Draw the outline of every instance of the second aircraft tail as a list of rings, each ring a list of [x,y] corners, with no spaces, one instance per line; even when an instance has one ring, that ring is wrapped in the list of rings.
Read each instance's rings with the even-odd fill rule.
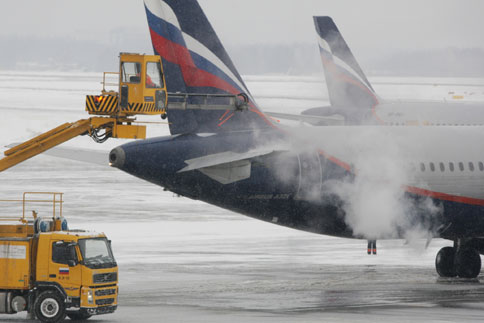
[[[314,17],[315,27],[318,35],[319,47],[325,75],[330,102],[332,106],[351,108],[355,108],[370,109],[378,104],[379,100],[376,94],[332,19],[332,18],[325,16]]]

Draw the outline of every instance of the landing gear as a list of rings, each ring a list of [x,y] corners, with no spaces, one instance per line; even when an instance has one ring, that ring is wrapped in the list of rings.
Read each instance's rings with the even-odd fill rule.
[[[437,254],[435,263],[437,272],[441,277],[455,277],[456,275],[454,267],[455,251],[453,247],[444,247]]]
[[[456,241],[453,247],[444,247],[437,254],[435,263],[437,272],[441,277],[453,277],[457,276],[463,278],[476,278],[479,274],[481,270],[481,260],[479,252],[471,246],[467,245],[462,245],[461,241]]]
[[[466,278],[476,278],[479,274],[481,270],[481,259],[479,253],[476,249],[472,248],[462,248],[456,253],[455,260],[455,267],[456,273],[459,277]]]

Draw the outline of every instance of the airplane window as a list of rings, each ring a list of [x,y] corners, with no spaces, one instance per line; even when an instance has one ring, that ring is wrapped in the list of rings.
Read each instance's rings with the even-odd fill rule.
[[[449,169],[452,173],[454,170],[454,166],[453,162],[449,162]]]
[[[444,172],[445,170],[445,168],[444,163],[440,162],[439,165],[441,172]]]
[[[474,166],[473,162],[469,162],[469,169],[470,171],[474,171]]]
[[[484,171],[484,164],[481,162],[479,162],[478,165],[480,171]]]
[[[434,163],[431,162],[430,165],[430,169],[432,172],[436,170],[435,169]]]
[[[459,165],[458,163],[460,171],[464,171],[464,166],[462,162],[459,162]]]
[[[420,169],[423,173],[425,170],[425,164],[424,163],[420,163]]]

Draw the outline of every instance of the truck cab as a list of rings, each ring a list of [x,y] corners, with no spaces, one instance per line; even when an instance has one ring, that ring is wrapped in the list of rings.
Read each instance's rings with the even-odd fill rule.
[[[69,230],[65,218],[58,214],[50,218],[40,218],[34,212],[34,218],[29,220],[23,216],[20,224],[0,224],[0,274],[0,300],[0,313],[11,314],[23,311],[27,311],[42,322],[56,322],[62,320],[66,315],[75,320],[84,320],[94,315],[112,313],[117,309],[118,285],[118,268],[111,247],[111,243],[105,234],[81,230]],[[53,198],[54,206],[63,199]],[[25,193],[22,203],[26,203]],[[7,218],[0,218],[3,222]]]
[[[105,235],[92,232],[77,231],[51,232],[40,233],[36,241],[37,247],[35,280],[37,286],[48,287],[58,290],[66,299],[66,313],[70,316],[87,316],[114,312],[117,306],[117,296],[118,268],[111,249],[111,244]]]

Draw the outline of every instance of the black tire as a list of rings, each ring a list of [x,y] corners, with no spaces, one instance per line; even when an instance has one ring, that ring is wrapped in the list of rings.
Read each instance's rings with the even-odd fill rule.
[[[455,267],[456,273],[459,277],[464,278],[475,278],[479,275],[481,268],[481,260],[479,252],[473,248],[462,248],[456,255],[455,263]]]
[[[86,311],[80,310],[79,311],[73,312],[67,312],[67,315],[71,320],[76,321],[83,321],[89,319],[92,315],[85,312]]]
[[[66,315],[66,310],[64,300],[62,296],[58,292],[54,291],[45,291],[40,293],[34,302],[34,312],[36,316],[39,320],[43,322],[54,323],[58,322],[64,319]]]
[[[435,266],[436,266],[436,270],[440,277],[455,277],[456,275],[454,266],[455,254],[455,249],[452,247],[443,247],[438,253],[436,257]]]

